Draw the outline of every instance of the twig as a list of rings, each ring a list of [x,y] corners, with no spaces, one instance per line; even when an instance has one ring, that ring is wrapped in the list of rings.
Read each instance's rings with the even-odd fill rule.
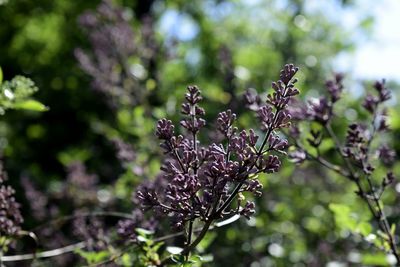
[[[373,200],[376,207],[374,207],[367,195],[361,184],[359,177],[356,176],[349,160],[343,154],[341,145],[329,124],[326,124],[325,128],[335,143],[338,151],[340,155],[346,164],[349,172],[349,176],[345,176],[356,183],[359,193],[358,195],[365,200],[375,220],[378,224],[379,228],[385,233],[389,242],[390,249],[392,253],[395,257],[397,261],[396,266],[400,266],[400,256],[398,252],[394,237],[390,230],[390,227],[387,218],[379,201],[377,197],[369,175],[366,175],[365,179],[367,180],[370,190],[373,196]],[[368,151],[370,145],[372,141],[373,135],[368,141]],[[375,134],[375,125],[373,131]]]
[[[76,249],[80,249],[84,248],[87,244],[87,243],[88,242],[85,241],[59,248],[42,252],[26,254],[7,256],[2,256],[0,261],[7,262],[22,261],[35,259],[36,258],[46,258],[53,257],[72,252],[76,250]]]
[[[0,258],[0,262],[12,262],[19,261],[32,260],[38,258],[47,258],[59,256],[64,254],[73,252],[78,249],[82,249],[86,247],[87,241],[80,242],[63,247],[51,250],[36,253],[22,254],[18,255],[2,256]],[[153,239],[154,242],[160,242],[184,235],[184,231],[168,235],[167,235]],[[216,223],[214,225],[210,226],[208,230],[212,230],[216,228],[219,228],[232,223],[237,220],[231,220],[236,216],[232,216],[232,217],[222,222]],[[112,259],[99,263],[89,266],[97,266],[114,261],[114,260],[123,255],[126,251],[126,250],[130,248],[131,244],[120,253],[112,257]],[[203,228],[192,229],[194,233],[200,232]],[[229,223],[222,223],[226,221]]]

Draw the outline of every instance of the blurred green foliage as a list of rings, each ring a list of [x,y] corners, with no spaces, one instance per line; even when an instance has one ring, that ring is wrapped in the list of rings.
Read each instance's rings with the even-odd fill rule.
[[[92,89],[90,77],[80,70],[73,50],[80,47],[87,51],[92,50],[86,34],[78,25],[77,19],[86,9],[94,10],[100,1],[36,0],[19,0],[0,5],[0,64],[4,69],[4,80],[19,74],[30,77],[41,90],[37,93],[38,103],[28,97],[37,89],[30,80],[20,77],[2,83],[0,101],[5,108],[22,108],[34,110],[48,110],[42,103],[50,107],[49,112],[24,114],[11,112],[1,120],[0,131],[7,141],[3,153],[6,159],[6,166],[25,211],[26,226],[30,229],[39,223],[34,217],[18,180],[25,175],[45,194],[62,195],[69,165],[77,161],[85,164],[90,173],[96,173],[99,178],[98,191],[112,195],[111,208],[129,213],[132,206],[129,195],[142,180],[154,178],[160,168],[158,144],[153,135],[156,119],[166,116],[178,119],[181,101],[185,86],[195,83],[200,86],[206,99],[207,116],[211,122],[218,112],[229,107],[239,114],[240,127],[251,127],[254,119],[243,107],[241,95],[247,87],[254,87],[260,92],[266,92],[281,66],[291,61],[300,67],[299,79],[303,97],[319,95],[323,88],[323,83],[332,70],[332,59],[340,52],[355,49],[351,33],[326,16],[327,9],[310,11],[305,1],[294,0],[282,1],[269,0],[251,1],[182,1],[178,0],[158,1],[113,1],[123,7],[135,35],[134,45],[144,49],[123,60],[132,70],[144,74],[133,79],[129,90],[143,93],[144,98],[132,105],[120,99],[115,106],[109,106],[109,96]],[[363,237],[369,234],[368,214],[363,204],[358,201],[352,186],[336,175],[311,164],[298,168],[285,161],[283,173],[262,178],[265,193],[257,201],[257,215],[248,221],[240,221],[215,231],[219,238],[213,238],[199,250],[213,254],[213,261],[203,266],[322,266],[332,261],[353,264],[380,265],[386,257],[373,250]],[[351,104],[349,109],[336,111],[345,117],[334,126],[342,136],[349,121],[354,120],[354,111],[361,109],[356,99],[348,94],[345,101]],[[136,160],[121,162],[117,156],[117,150],[113,144],[116,139],[132,145]],[[158,48],[157,53],[146,59],[143,28],[149,21],[154,34],[152,41]],[[49,213],[42,221],[72,213],[76,208],[58,198],[56,215]],[[101,261],[110,256],[109,252],[78,251],[88,264]],[[391,205],[399,198],[396,192],[386,196],[388,207],[398,219],[399,210]],[[336,8],[357,9],[356,5],[350,1],[330,1]],[[366,35],[373,21],[367,15],[358,25]],[[392,116],[392,125],[399,137],[400,128],[399,116]],[[157,248],[148,243],[145,250],[157,259]],[[129,266],[131,254],[124,254],[120,259],[122,265]],[[322,148],[328,152],[333,149],[333,143],[325,143]],[[103,204],[85,209],[101,209]],[[400,174],[400,163],[395,170]]]

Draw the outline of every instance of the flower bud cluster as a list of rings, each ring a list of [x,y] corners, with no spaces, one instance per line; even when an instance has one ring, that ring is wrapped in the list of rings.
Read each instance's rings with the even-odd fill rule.
[[[4,185],[4,181],[6,180],[6,175],[2,169],[2,166],[0,166],[0,237],[8,237],[16,235],[20,230],[20,225],[22,224],[23,220],[20,210],[20,204],[16,202],[16,200],[14,196],[15,192],[13,188],[9,186]]]
[[[154,185],[149,187],[142,187],[136,192],[136,196],[144,209],[152,209],[167,216],[175,227],[180,228],[185,227],[188,222],[192,222],[196,219],[205,223],[231,215],[238,214],[248,218],[255,212],[255,204],[250,201],[244,201],[243,192],[249,192],[259,197],[262,192],[262,186],[256,175],[260,173],[274,173],[280,169],[281,163],[278,155],[284,153],[289,142],[277,133],[281,128],[289,126],[291,117],[288,111],[289,100],[300,92],[294,85],[295,81],[294,76],[299,69],[290,64],[285,66],[280,75],[280,80],[271,84],[274,92],[268,96],[266,102],[261,103],[259,96],[249,90],[246,94],[247,104],[251,105],[259,120],[260,130],[240,130],[234,126],[237,116],[230,109],[219,113],[216,120],[216,130],[224,137],[221,142],[204,145],[200,142],[201,138],[200,134],[206,125],[204,117],[206,111],[198,105],[202,99],[199,88],[195,86],[188,86],[185,101],[182,105],[182,113],[184,117],[179,124],[184,128],[184,134],[177,134],[175,125],[169,119],[162,119],[158,121],[156,129],[156,136],[162,141],[161,146],[167,156],[161,168],[163,177],[167,184],[163,190],[156,189]],[[258,136],[264,131],[263,137]]]

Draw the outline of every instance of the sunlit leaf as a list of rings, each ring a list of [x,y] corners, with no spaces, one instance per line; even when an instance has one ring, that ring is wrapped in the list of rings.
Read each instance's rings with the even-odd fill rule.
[[[18,109],[22,109],[34,111],[39,111],[41,112],[49,110],[49,108],[41,103],[35,100],[30,99],[24,101],[18,102],[14,104],[14,108]]]

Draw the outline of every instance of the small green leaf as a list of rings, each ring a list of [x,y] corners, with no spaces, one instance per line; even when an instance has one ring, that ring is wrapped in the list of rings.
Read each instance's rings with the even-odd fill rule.
[[[391,225],[391,230],[390,231],[392,235],[395,235],[396,227],[396,225],[394,224]]]
[[[370,223],[366,222],[360,222],[357,227],[359,232],[364,236],[368,236],[372,231],[372,227]]]
[[[364,265],[373,266],[387,266],[388,262],[387,263],[387,258],[386,254],[382,253],[379,253],[375,254],[364,254],[362,257],[362,262]]]
[[[110,254],[109,252],[104,250],[102,251],[95,252],[89,251],[85,251],[80,249],[75,252],[87,261],[87,263],[92,264],[98,263],[106,259],[110,256]]]
[[[30,99],[30,100],[21,101],[14,104],[14,108],[18,109],[22,109],[36,111],[41,111],[39,112],[48,111],[46,110],[50,109],[41,103],[35,100]]]
[[[124,253],[121,258],[121,262],[123,266],[132,266],[132,261],[131,257],[128,253]]]
[[[330,210],[334,213],[335,217],[335,221],[337,226],[343,229],[347,229],[351,231],[356,231],[357,229],[357,221],[351,215],[351,211],[349,206],[343,204],[339,204],[331,203],[329,206]]]

